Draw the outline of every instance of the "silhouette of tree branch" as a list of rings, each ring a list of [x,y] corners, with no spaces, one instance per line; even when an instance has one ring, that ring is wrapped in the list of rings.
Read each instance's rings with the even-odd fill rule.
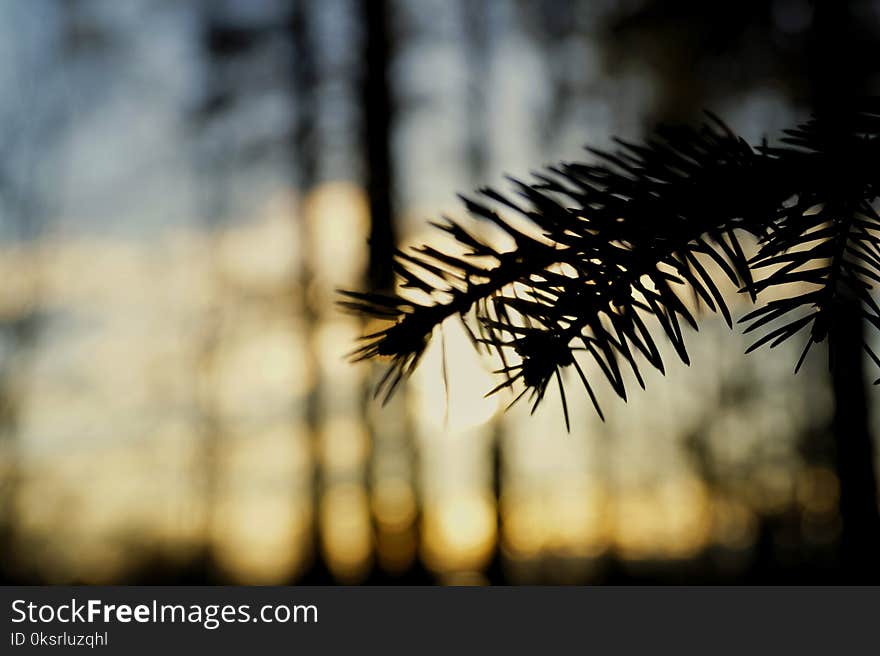
[[[534,411],[554,377],[562,390],[563,410],[568,420],[561,371],[573,367],[600,415],[602,410],[580,360],[592,358],[617,395],[626,401],[625,374],[629,370],[643,387],[641,368],[645,362],[662,372],[665,368],[650,325],[657,324],[683,362],[689,363],[682,322],[697,330],[697,322],[681,295],[687,291],[733,326],[726,299],[715,280],[719,273],[754,299],[772,289],[776,296],[745,317],[746,331],[766,330],[748,350],[768,344],[772,348],[809,328],[809,337],[797,370],[811,345],[823,341],[836,322],[835,309],[844,297],[858,299],[867,320],[880,329],[880,310],[871,295],[871,282],[880,281],[880,218],[873,206],[879,186],[870,163],[880,154],[880,101],[868,99],[834,141],[813,120],[786,132],[780,146],[750,146],[711,114],[700,128],[663,128],[643,143],[620,142],[616,152],[591,150],[598,163],[564,163],[535,174],[533,182],[512,181],[516,197],[484,187],[476,199],[462,197],[469,214],[499,227],[516,245],[504,252],[460,223],[447,219],[434,225],[455,239],[456,248],[441,250],[428,244],[395,253],[400,292],[383,294],[343,291],[343,307],[390,323],[363,338],[354,360],[388,356],[392,363],[375,392],[386,400],[417,365],[436,327],[458,314],[477,347],[500,357],[502,381],[489,393],[521,384],[517,400],[529,392]],[[748,259],[739,240],[744,233],[758,239],[758,253]],[[532,228],[519,228],[501,212],[519,214]],[[431,301],[417,301],[409,290],[427,294]],[[866,343],[865,350],[880,364]]]

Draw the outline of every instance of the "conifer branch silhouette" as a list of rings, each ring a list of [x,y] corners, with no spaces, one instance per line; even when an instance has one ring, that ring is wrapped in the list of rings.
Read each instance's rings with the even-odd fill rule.
[[[603,413],[581,360],[593,360],[618,396],[626,400],[625,376],[629,371],[644,388],[643,363],[665,372],[655,330],[668,338],[680,360],[689,363],[682,326],[699,327],[683,296],[689,293],[733,327],[733,318],[715,276],[728,279],[757,302],[772,288],[775,296],[742,319],[746,332],[766,330],[746,352],[768,344],[772,348],[808,329],[807,343],[794,369],[798,370],[812,345],[824,341],[835,320],[835,307],[845,299],[859,299],[865,319],[880,330],[880,308],[871,296],[872,282],[880,282],[880,221],[875,206],[880,186],[875,166],[880,155],[880,101],[866,99],[841,137],[829,139],[813,120],[786,132],[780,146],[751,146],[710,113],[700,128],[664,128],[641,144],[618,140],[616,151],[590,150],[596,163],[563,163],[543,170],[529,183],[513,179],[514,197],[484,187],[476,198],[461,197],[471,216],[493,224],[513,240],[514,249],[502,251],[459,222],[448,219],[433,225],[454,239],[458,248],[441,250],[428,244],[395,253],[400,292],[392,295],[342,290],[340,304],[349,310],[389,322],[382,329],[362,337],[353,359],[390,358],[391,364],[375,390],[385,401],[417,366],[436,327],[457,314],[476,348],[495,354],[503,364],[498,385],[488,393],[522,386],[514,402],[529,393],[533,412],[555,378],[560,388],[566,424],[568,413],[561,371],[573,367],[600,417]],[[744,234],[757,239],[758,252],[748,259],[740,240]],[[533,229],[518,228],[501,211],[524,217]],[[417,290],[432,300],[417,302],[407,290]],[[880,359],[865,343],[864,348],[879,366]]]

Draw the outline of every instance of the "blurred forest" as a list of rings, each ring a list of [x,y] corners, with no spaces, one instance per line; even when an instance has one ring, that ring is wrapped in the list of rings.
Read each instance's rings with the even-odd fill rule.
[[[422,241],[431,219],[464,216],[455,194],[560,160],[590,159],[583,145],[608,147],[613,137],[637,138],[661,122],[693,122],[708,107],[749,141],[772,140],[807,115],[817,94],[817,5],[807,0],[752,2],[677,0],[36,0],[0,4],[0,459],[0,577],[4,583],[482,584],[581,583],[825,583],[854,580],[841,539],[840,480],[835,448],[835,388],[824,353],[812,353],[796,377],[797,344],[744,357],[749,340],[708,314],[690,343],[692,366],[671,365],[665,377],[647,371],[647,389],[623,403],[604,393],[602,423],[587,398],[570,398],[571,433],[552,397],[530,418],[525,405],[503,412],[509,398],[483,396],[494,384],[457,323],[447,325],[414,377],[383,409],[370,396],[382,366],[352,365],[345,359],[365,325],[336,308],[336,288],[387,290],[394,286],[393,246]],[[854,60],[866,65],[847,73],[873,90],[880,2],[846,1]],[[877,416],[863,430],[880,434]]]

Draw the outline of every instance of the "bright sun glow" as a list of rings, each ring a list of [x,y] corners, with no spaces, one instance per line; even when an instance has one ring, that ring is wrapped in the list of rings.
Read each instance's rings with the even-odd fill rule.
[[[457,321],[447,321],[442,328],[443,334],[437,333],[424,356],[423,361],[415,375],[414,385],[421,415],[435,426],[448,428],[450,432],[461,432],[488,422],[499,409],[499,400],[497,396],[486,398],[485,394],[494,386],[493,378],[476,354],[461,324]],[[444,386],[443,371],[443,362],[444,340],[448,389]]]

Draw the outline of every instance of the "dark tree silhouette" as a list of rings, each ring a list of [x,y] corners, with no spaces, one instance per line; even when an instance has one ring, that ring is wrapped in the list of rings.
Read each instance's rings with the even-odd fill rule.
[[[393,105],[388,75],[388,68],[391,46],[387,0],[360,0],[364,38],[364,67],[362,88],[362,103],[364,114],[364,143],[366,164],[365,174],[370,213],[370,251],[368,277],[368,284],[372,290],[388,290],[394,287],[393,252],[395,240],[392,204],[391,132]]]
[[[879,573],[878,556],[880,552],[880,523],[873,443],[870,427],[863,358],[859,345],[866,339],[859,294],[854,294],[838,270],[832,270],[833,292],[836,296],[835,321],[829,328],[830,365],[835,404],[833,426],[836,465],[841,483],[840,515],[842,520],[841,553],[846,571],[853,580],[866,572]],[[848,138],[853,114],[857,114],[855,95],[863,89],[873,61],[863,57],[864,41],[851,37],[858,33],[849,3],[825,1],[815,3],[815,13],[809,46],[810,88],[822,135],[831,159],[842,165],[850,155]],[[859,201],[849,183],[841,180],[833,201],[844,223],[858,221]],[[850,233],[845,233],[834,247],[841,261],[851,263],[859,260],[847,241]],[[866,280],[877,278],[863,269],[854,271],[853,276]],[[877,325],[868,313],[865,318]]]
[[[363,55],[360,83],[361,125],[361,142],[363,151],[364,177],[369,209],[369,253],[365,284],[375,293],[386,293],[394,288],[394,253],[396,238],[394,200],[396,174],[392,153],[392,142],[398,109],[391,77],[391,67],[394,56],[397,32],[393,19],[390,0],[357,0],[362,36],[361,46]],[[374,483],[386,449],[400,449],[406,462],[401,472],[416,487],[416,461],[411,420],[405,403],[395,404],[385,418],[373,416],[367,411],[370,403],[370,384],[368,380],[363,391],[364,417],[370,437],[370,461],[367,483],[371,494],[376,494]],[[387,532],[373,515],[373,537],[378,543],[401,538]],[[412,545],[418,544],[418,520],[405,530],[412,531]],[[382,582],[382,573],[374,568],[373,582]],[[412,568],[410,575],[416,580],[424,574]],[[388,570],[388,574],[394,579],[402,573]]]

